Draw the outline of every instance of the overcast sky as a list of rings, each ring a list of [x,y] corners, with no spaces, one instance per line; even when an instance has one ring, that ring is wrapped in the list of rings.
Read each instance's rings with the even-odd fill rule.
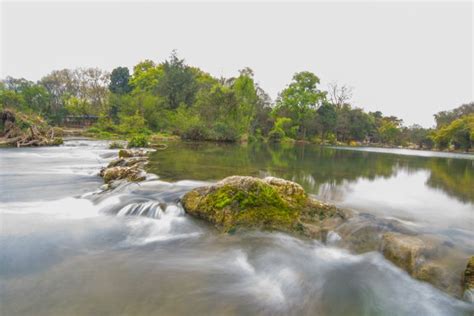
[[[95,66],[111,71],[116,66],[130,66],[144,59],[163,61],[174,48],[186,61],[216,76],[235,76],[241,68],[248,66],[254,70],[256,79],[273,98],[288,84],[294,72],[305,70],[313,71],[321,78],[323,86],[334,81],[354,87],[354,104],[367,110],[380,110],[386,114],[400,116],[406,124],[419,123],[427,127],[434,123],[432,114],[473,100],[473,2],[455,3],[450,2],[394,3],[357,2],[343,3],[272,3],[267,1],[260,3],[179,3],[135,2],[123,3],[108,1],[100,3],[84,2],[3,2],[1,6],[1,77],[11,76],[37,80],[54,69]]]

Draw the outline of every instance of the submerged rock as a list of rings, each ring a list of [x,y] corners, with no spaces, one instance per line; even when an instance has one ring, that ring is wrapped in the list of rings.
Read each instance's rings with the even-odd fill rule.
[[[384,257],[402,269],[406,271],[414,278],[431,284],[435,287],[461,299],[463,291],[461,284],[462,282],[462,272],[464,259],[464,255],[456,249],[454,249],[448,244],[433,236],[427,235],[407,235],[391,232],[383,235],[382,241],[380,249]],[[470,280],[474,283],[474,279]]]
[[[224,232],[231,232],[240,228],[254,228],[268,230],[278,230],[288,232],[293,232],[313,237],[321,233],[322,227],[322,220],[340,216],[336,207],[317,201],[309,197],[299,184],[281,179],[269,177],[264,179],[242,176],[232,176],[210,186],[195,189],[185,194],[182,200],[183,207],[188,214],[204,219],[215,225],[220,230]]]
[[[417,264],[424,260],[424,256],[434,249],[427,246],[419,237],[404,235],[397,233],[384,233],[382,240],[381,251],[386,258],[394,263],[394,264],[412,274],[416,271]]]

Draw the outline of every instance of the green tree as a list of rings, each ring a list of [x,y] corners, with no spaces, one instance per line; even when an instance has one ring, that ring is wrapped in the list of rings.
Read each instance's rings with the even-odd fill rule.
[[[456,149],[467,150],[471,148],[474,141],[474,114],[469,114],[471,115],[466,115],[453,121],[448,125],[441,128],[435,132],[433,137],[438,148],[443,149],[447,148],[450,144]]]
[[[114,69],[113,70],[110,77],[110,83],[108,89],[109,87],[110,92],[118,94],[125,94],[130,92],[131,91],[131,87],[129,84],[130,76],[129,69],[126,67],[118,67]]]
[[[327,102],[323,102],[323,104],[319,107],[317,111],[318,117],[320,121],[321,131],[321,137],[324,139],[328,132],[329,133],[333,133],[335,130],[336,125],[337,121],[337,113],[335,107],[331,104]]]
[[[452,110],[448,111],[443,111],[439,112],[434,115],[436,123],[438,129],[440,128],[448,125],[455,120],[464,116],[467,115],[474,113],[474,102],[471,102],[467,104],[464,104]]]
[[[276,113],[286,113],[298,124],[302,138],[306,139],[306,132],[310,121],[307,119],[310,113],[314,111],[325,99],[326,93],[318,89],[317,85],[320,83],[320,79],[314,74],[307,71],[295,73],[289,86],[282,91],[277,99],[276,108]]]
[[[248,133],[246,134],[250,134],[251,124],[255,117],[257,110],[257,106],[258,98],[252,70],[250,68],[246,68],[242,70],[241,69],[239,77],[233,82],[232,88],[235,94],[238,104],[238,112],[237,116],[238,122],[238,129],[241,134]]]
[[[175,109],[182,103],[188,106],[192,106],[197,90],[197,84],[194,71],[184,63],[184,60],[178,58],[176,51],[173,51],[171,57],[162,64],[163,70],[163,76],[157,83],[157,90],[158,94],[165,98],[168,108]]]
[[[389,144],[398,144],[399,142],[399,136],[401,135],[401,131],[398,125],[394,122],[390,120],[384,120],[381,125],[379,129],[379,131],[382,141]]]

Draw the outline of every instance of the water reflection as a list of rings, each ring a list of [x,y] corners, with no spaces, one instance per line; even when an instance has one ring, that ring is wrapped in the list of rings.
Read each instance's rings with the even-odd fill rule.
[[[426,185],[432,188],[439,189],[450,196],[464,202],[474,202],[474,159],[465,159],[398,155],[356,150],[352,151],[333,148],[305,145],[294,146],[290,145],[277,145],[255,144],[244,146],[225,144],[195,143],[177,143],[172,145],[165,151],[158,151],[153,154],[150,169],[161,176],[163,180],[174,181],[184,179],[211,180],[217,180],[236,173],[244,175],[262,175],[269,174],[297,181],[313,194],[318,194],[322,186],[336,187],[348,182],[353,182],[362,178],[370,180],[395,177],[400,172],[415,173],[419,171],[429,171],[429,176]]]
[[[174,143],[166,150],[153,153],[150,166],[151,171],[159,175],[163,181],[174,181],[184,179],[215,181],[234,174],[260,176],[272,175],[298,182],[309,192],[322,199],[337,203],[343,206],[411,221],[435,223],[449,227],[455,227],[471,230],[474,224],[474,159],[465,159],[438,157],[416,156],[401,155],[384,153],[356,150],[345,150],[309,145],[304,146],[253,144],[245,146],[226,144],[194,143]]]

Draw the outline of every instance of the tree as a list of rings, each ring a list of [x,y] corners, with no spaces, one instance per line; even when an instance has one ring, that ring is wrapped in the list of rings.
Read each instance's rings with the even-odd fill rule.
[[[474,141],[474,113],[469,115],[465,115],[453,121],[448,125],[441,128],[435,132],[433,137],[438,148],[443,149],[447,148],[449,145],[453,145],[455,149],[460,149],[467,150],[471,148]]]
[[[334,132],[336,127],[337,115],[335,107],[331,104],[327,102],[323,102],[323,104],[319,107],[317,111],[318,117],[320,121],[320,125],[322,129],[321,132],[321,136],[324,140],[324,138],[328,132]]]
[[[237,99],[238,105],[238,113],[237,117],[239,121],[238,125],[239,132],[242,134],[246,133],[250,133],[251,123],[256,115],[258,98],[256,88],[253,77],[253,72],[250,68],[246,68],[241,70],[238,79],[237,77],[232,86],[232,90],[233,90]]]
[[[417,124],[416,124],[404,129],[404,131],[405,137],[407,141],[417,145],[419,149],[420,148],[431,148],[433,144],[431,139],[430,134],[432,131],[431,129],[427,129]]]
[[[125,94],[130,92],[131,91],[131,87],[129,84],[130,76],[129,69],[126,67],[118,67],[114,69],[113,70],[110,77],[110,81],[109,88],[110,92],[118,94]]]
[[[379,129],[379,131],[382,141],[389,144],[395,144],[399,143],[399,137],[401,132],[398,125],[394,122],[390,120],[384,120],[382,124]]]
[[[25,102],[23,97],[21,94],[14,91],[5,89],[6,90],[0,90],[0,105],[3,107],[9,107],[19,109],[23,109],[25,106]]]
[[[166,103],[169,109],[176,109],[182,103],[188,106],[192,105],[197,91],[197,87],[195,75],[192,69],[185,64],[183,59],[178,58],[176,51],[173,51],[169,60],[167,60],[162,64],[163,70],[163,75],[157,84],[157,92],[166,99]]]
[[[462,117],[463,116],[468,115],[474,113],[474,102],[470,102],[472,103],[464,104],[450,111],[441,111],[434,115],[436,122],[437,128],[439,129],[440,128],[448,125],[455,120]]]
[[[287,112],[298,125],[304,140],[306,137],[307,125],[309,121],[305,120],[311,112],[315,110],[321,103],[325,99],[326,93],[318,89],[317,85],[320,83],[319,78],[311,72],[304,71],[295,74],[289,86],[281,92],[278,98],[276,106],[276,111],[283,110],[283,112]]]
[[[335,106],[340,109],[343,105],[348,104],[348,103],[352,97],[353,90],[352,88],[345,85],[340,86],[335,82],[328,84],[328,98],[331,104]]]

